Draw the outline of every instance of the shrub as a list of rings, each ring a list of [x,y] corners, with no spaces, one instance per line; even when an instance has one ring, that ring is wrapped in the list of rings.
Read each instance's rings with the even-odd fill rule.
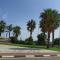
[[[10,37],[11,44],[12,43],[16,43],[17,40],[16,37]]]
[[[24,44],[26,43],[22,40],[17,40],[16,37],[10,37],[10,41],[11,43],[20,44]]]
[[[59,45],[59,42],[60,38],[56,38],[55,40],[54,38],[54,45]]]
[[[29,45],[33,45],[33,39],[34,38],[30,37],[25,40],[25,44]]]
[[[45,43],[46,35],[43,33],[39,34],[38,34],[37,38],[38,38],[37,44],[40,45],[45,45]]]
[[[19,44],[25,44],[25,41],[21,40],[19,40]]]

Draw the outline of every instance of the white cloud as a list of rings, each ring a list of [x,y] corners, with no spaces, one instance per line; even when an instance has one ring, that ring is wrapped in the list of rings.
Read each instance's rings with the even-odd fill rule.
[[[5,20],[7,19],[7,13],[6,13],[2,15],[2,19]]]
[[[6,20],[7,18],[8,13],[6,9],[4,9],[0,8],[0,21],[1,19]]]

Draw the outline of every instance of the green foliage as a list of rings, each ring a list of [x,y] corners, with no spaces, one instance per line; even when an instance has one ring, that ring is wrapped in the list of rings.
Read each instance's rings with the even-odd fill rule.
[[[12,29],[12,24],[11,24],[6,27],[9,33],[9,39],[10,37],[10,32],[11,32],[13,28]]]
[[[13,27],[13,35],[17,38],[20,33],[21,33],[20,29],[22,29],[18,26],[14,26],[16,27]]]
[[[25,44],[29,45],[33,45],[34,43],[33,44],[33,39],[34,38],[30,37],[25,40]]]
[[[0,22],[0,35],[1,37],[1,33],[4,32],[6,25],[6,24],[2,19]]]
[[[40,16],[41,18],[40,24],[39,24],[42,32],[48,32],[48,41],[47,48],[49,48],[50,35],[50,33],[58,27],[58,20],[60,19],[58,11],[51,9],[47,9],[43,11]]]
[[[16,37],[10,37],[11,44],[12,43],[16,43],[17,40]]]
[[[27,29],[30,33],[30,38],[32,36],[32,32],[33,32],[36,26],[36,24],[34,20],[32,18],[30,22],[30,19],[27,23]]]
[[[38,37],[38,41],[37,41],[39,45],[45,45],[45,41],[46,37],[45,33],[40,33],[42,34],[38,34],[37,39]]]
[[[10,31],[12,31],[12,24],[11,24],[7,26],[7,30]]]
[[[21,40],[19,40],[19,44],[25,44],[25,41]]]
[[[11,43],[18,44],[25,44],[25,41],[21,40],[17,40],[16,37],[10,37]]]
[[[59,45],[59,42],[60,38],[56,38],[55,40],[54,38],[54,45]]]
[[[40,22],[40,28],[42,28],[42,31],[45,32],[49,32],[47,31],[51,32],[52,30],[57,28],[59,17],[59,15],[57,11],[52,9],[48,9],[44,10],[44,12],[42,12],[40,17],[42,18]]]

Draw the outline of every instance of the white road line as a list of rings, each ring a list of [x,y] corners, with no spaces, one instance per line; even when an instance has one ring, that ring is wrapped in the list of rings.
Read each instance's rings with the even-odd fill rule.
[[[57,54],[58,57],[60,57],[60,54]]]
[[[50,55],[42,55],[45,57],[50,57]]]
[[[28,58],[32,57],[35,57],[35,55],[27,55],[24,57],[30,57]]]
[[[2,56],[2,58],[14,58],[16,56]]]

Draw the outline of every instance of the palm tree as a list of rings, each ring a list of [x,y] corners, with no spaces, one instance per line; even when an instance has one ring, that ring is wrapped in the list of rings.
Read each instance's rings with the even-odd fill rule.
[[[28,21],[27,24],[27,29],[30,33],[30,37],[32,37],[32,33],[34,30],[36,26],[36,24],[34,20],[32,19]]]
[[[1,33],[4,32],[6,25],[6,24],[2,19],[0,22],[0,36],[1,38]]]
[[[54,29],[55,31],[55,28],[59,18],[59,15],[57,11],[52,9],[47,9],[42,12],[40,18],[41,16],[40,27],[43,32],[47,32],[48,34],[48,42],[47,40],[48,44],[47,42],[47,48],[49,48],[50,35],[50,34]]]
[[[54,26],[52,32],[52,47],[54,47],[54,34],[55,28],[56,30],[59,26],[59,19],[56,24]]]
[[[11,23],[8,27],[7,25],[7,29],[9,33],[9,39],[10,37],[10,33],[12,30],[12,25]]]
[[[13,33],[16,38],[17,38],[20,33],[21,35],[21,30],[20,32],[21,28],[22,27],[16,26],[14,27],[13,28]]]

